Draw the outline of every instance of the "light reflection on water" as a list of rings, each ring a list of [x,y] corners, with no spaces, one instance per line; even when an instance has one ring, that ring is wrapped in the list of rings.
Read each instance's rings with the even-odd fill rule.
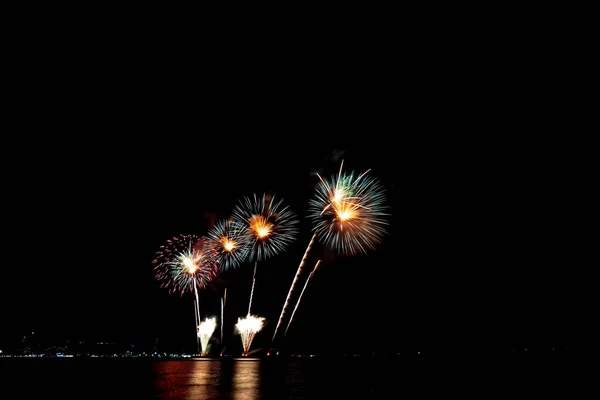
[[[155,387],[158,393],[157,398],[162,399],[213,399],[256,400],[261,399],[261,386],[260,359],[235,359],[230,362],[225,362],[215,359],[200,359],[202,360],[178,361],[166,361],[153,364],[153,371],[155,375]]]
[[[260,398],[261,379],[260,368],[260,360],[250,359],[246,360],[239,360],[234,364],[233,373],[233,384],[232,399],[243,400],[256,400]]]
[[[255,358],[208,358],[176,360],[118,359],[0,359],[0,399],[81,399],[176,400],[188,399],[207,400],[263,400],[370,399],[440,397],[446,398],[450,394],[463,395],[474,392],[479,399],[491,390],[509,397],[518,392],[542,397],[547,394],[569,394],[578,383],[577,364],[569,357],[541,357],[530,359],[521,357],[471,358],[333,357],[297,358],[293,357]]]

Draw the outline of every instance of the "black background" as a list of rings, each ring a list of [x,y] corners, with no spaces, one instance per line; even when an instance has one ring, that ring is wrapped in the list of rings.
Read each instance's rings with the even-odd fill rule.
[[[349,40],[339,47],[328,41],[306,49],[301,40],[261,42],[256,48],[240,39],[230,50],[218,48],[211,57],[194,57],[156,38],[113,40],[105,48],[102,36],[53,45],[38,36],[12,60],[2,151],[3,220],[0,345],[10,348],[31,332],[57,340],[111,340],[151,348],[157,340],[162,349],[194,351],[192,295],[169,295],[155,280],[151,262],[159,246],[176,234],[205,234],[215,220],[226,217],[241,196],[271,192],[283,198],[301,220],[301,231],[287,252],[258,264],[253,311],[268,320],[253,347],[268,348],[281,307],[311,234],[305,209],[317,179],[315,173],[336,174],[343,158],[345,170],[370,171],[385,187],[390,212],[388,233],[376,252],[341,258],[316,245],[307,262],[323,261],[306,291],[284,344],[303,351],[392,351],[424,349],[555,347],[577,343],[582,302],[580,280],[586,264],[580,253],[586,242],[573,227],[580,209],[572,207],[587,189],[579,177],[588,159],[577,155],[586,146],[572,139],[580,111],[567,99],[564,83],[523,45],[507,49],[493,39],[467,42],[412,32],[408,35],[386,36],[387,40]],[[219,315],[222,290],[228,288],[225,335],[231,334],[237,317],[246,314],[253,267],[247,264],[223,277],[201,293],[202,315]],[[235,352],[237,339],[230,335],[229,347]]]

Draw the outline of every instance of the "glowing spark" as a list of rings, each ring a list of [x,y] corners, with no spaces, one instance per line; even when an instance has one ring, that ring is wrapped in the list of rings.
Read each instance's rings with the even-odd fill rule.
[[[331,200],[335,203],[339,203],[345,196],[344,191],[340,188],[336,188],[334,191],[334,193]]]
[[[273,228],[273,224],[268,222],[264,217],[259,215],[260,216],[252,216],[249,220],[250,227],[256,236],[261,239],[267,237],[272,232]]]
[[[347,202],[337,202],[333,204],[333,206],[335,212],[340,221],[343,222],[357,217],[357,212],[356,207],[353,203]]]
[[[224,237],[220,239],[224,250],[228,252],[232,252],[237,246],[237,244],[232,240],[228,238]]]
[[[242,341],[243,351],[244,351],[243,355],[247,355],[250,348],[253,340],[256,334],[262,329],[265,318],[261,317],[257,317],[249,314],[246,318],[238,318],[238,321],[236,325],[236,329],[240,335]]]
[[[194,273],[198,268],[193,259],[193,258],[187,255],[181,255],[180,257],[180,261],[183,266],[184,266],[186,270],[184,271],[190,274],[194,274]]]
[[[202,355],[206,355],[208,352],[208,344],[213,334],[216,327],[216,317],[212,317],[202,321],[198,327],[198,337],[200,338],[202,353]]]

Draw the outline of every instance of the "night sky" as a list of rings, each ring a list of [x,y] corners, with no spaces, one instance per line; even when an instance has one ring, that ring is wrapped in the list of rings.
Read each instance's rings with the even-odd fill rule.
[[[162,348],[195,350],[193,296],[170,294],[155,280],[152,261],[157,250],[166,240],[180,234],[204,235],[216,220],[227,217],[240,197],[268,192],[283,198],[300,220],[300,233],[288,250],[259,264],[252,312],[267,317],[265,329],[257,335],[253,347],[267,348],[287,292],[312,233],[305,211],[317,181],[316,173],[335,175],[343,158],[344,170],[367,171],[384,186],[390,214],[388,232],[376,250],[365,255],[337,256],[316,243],[308,259],[309,270],[319,258],[323,262],[308,286],[286,339],[280,345],[307,351],[398,351],[409,349],[497,348],[558,346],[577,342],[580,267],[566,204],[579,185],[569,174],[570,149],[548,133],[564,129],[569,118],[509,90],[514,81],[485,80],[485,75],[436,76],[434,64],[413,62],[408,75],[396,75],[391,66],[348,87],[352,74],[327,70],[316,81],[303,74],[294,80],[282,73],[270,77],[268,89],[248,75],[232,77],[225,86],[211,85],[210,96],[194,81],[187,91],[183,77],[150,85],[151,74],[130,70],[91,75],[80,72],[65,88],[59,80],[31,76],[9,107],[12,140],[3,142],[3,211],[2,272],[0,276],[0,346],[7,346],[32,331],[60,339],[110,340],[145,344],[158,340]],[[223,275],[201,294],[201,315],[219,315],[222,290],[227,287],[226,331],[231,349],[239,345],[232,328],[236,318],[246,313],[253,269],[248,263]]]
[[[561,221],[552,218],[552,189],[546,167],[529,164],[524,154],[503,153],[487,142],[477,156],[435,140],[404,140],[400,137],[357,149],[327,148],[316,140],[309,146],[292,144],[306,140],[300,136],[286,139],[293,143],[272,145],[284,137],[259,138],[253,144],[232,148],[227,140],[204,148],[182,142],[164,149],[158,141],[147,147],[115,149],[115,142],[90,145],[89,150],[46,152],[42,144],[36,144],[29,160],[37,166],[9,180],[9,236],[4,242],[2,338],[6,340],[33,331],[58,337],[121,340],[137,343],[158,340],[175,347],[180,342],[193,345],[193,296],[170,294],[157,283],[151,262],[157,249],[168,239],[179,234],[205,234],[215,220],[227,217],[240,197],[267,192],[283,198],[301,222],[299,235],[289,250],[258,264],[253,311],[269,321],[255,343],[268,343],[294,275],[312,233],[305,207],[317,180],[316,171],[326,176],[336,173],[343,158],[346,170],[367,171],[379,180],[386,191],[390,225],[382,243],[367,255],[337,256],[316,243],[307,260],[309,272],[318,258],[323,261],[305,292],[285,342],[303,349],[393,350],[463,346],[516,346],[554,345],[569,342],[575,281],[568,269],[569,256],[560,244]],[[252,265],[247,263],[223,275],[200,295],[202,315],[218,315],[222,290],[228,287],[227,311],[232,330],[237,316],[245,315],[252,278]]]

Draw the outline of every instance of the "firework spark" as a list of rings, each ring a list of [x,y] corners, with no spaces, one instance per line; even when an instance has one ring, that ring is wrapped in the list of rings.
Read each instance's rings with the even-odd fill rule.
[[[234,208],[232,215],[235,220],[241,223],[247,228],[252,240],[251,247],[248,255],[250,261],[261,261],[273,256],[282,251],[293,242],[297,233],[297,227],[298,221],[295,214],[290,210],[289,206],[283,206],[283,199],[275,200],[275,197],[265,194],[259,198],[255,193],[252,198],[248,197],[244,197]]]
[[[198,336],[200,339],[202,355],[208,354],[208,344],[213,334],[216,327],[216,317],[212,317],[206,319],[199,324],[198,329]]]
[[[218,264],[221,270],[225,271],[230,269],[237,268],[248,256],[251,248],[252,238],[249,233],[247,225],[232,219],[220,220],[215,226],[208,231],[207,236],[209,244],[216,254]]]
[[[221,271],[225,271],[236,268],[241,265],[248,256],[251,247],[252,239],[246,225],[231,218],[219,221],[216,225],[209,230],[207,234],[209,245],[214,251]],[[223,330],[224,312],[226,289],[221,299],[221,343],[223,343]]]
[[[308,254],[314,243],[316,238],[316,232],[313,234],[305,251],[302,259],[298,267],[296,274],[288,291],[288,294],[285,301],[272,338],[272,342],[274,342],[279,328],[283,320],[286,310],[288,309],[292,294],[297,283],[302,270],[305,264]]]
[[[304,286],[301,292],[293,311],[291,315],[285,331],[284,336],[286,335],[288,331],[295,314],[297,310],[303,295],[305,291],[308,284],[312,278],[319,265],[321,261],[322,260],[318,260],[306,281]]]
[[[252,315],[249,315],[244,318],[238,318],[238,321],[236,325],[236,328],[241,337],[243,349],[243,356],[247,355],[250,348],[253,340],[256,334],[262,329],[265,318],[261,317],[257,317]]]
[[[216,254],[207,243],[207,238],[192,235],[180,235],[170,240],[157,251],[156,258],[152,261],[155,265],[156,277],[161,283],[161,287],[168,288],[170,293],[175,292],[183,293],[189,291],[194,294],[195,326],[198,327],[201,321],[198,288],[203,289],[217,274]],[[197,348],[200,352],[200,342]]]
[[[223,344],[223,340],[224,322],[224,309],[226,301],[227,288],[225,288],[224,291],[223,295],[221,298],[221,310],[220,329],[220,336],[221,344]]]
[[[338,174],[327,180],[318,175],[320,182],[316,189],[314,197],[309,200],[308,208],[309,218],[314,222],[313,235],[306,249],[291,285],[274,332],[272,339],[274,341],[291,299],[292,294],[304,267],[308,253],[316,240],[341,254],[352,255],[362,251],[366,254],[368,249],[375,249],[375,245],[380,242],[386,232],[387,218],[384,191],[378,180],[367,175],[369,170],[358,175],[353,172],[343,173],[343,159]]]
[[[194,235],[181,235],[170,240],[157,251],[156,258],[152,261],[155,265],[156,277],[161,282],[161,286],[169,289],[170,292],[179,292],[182,294],[187,291],[194,292],[199,288],[202,289],[216,276],[217,270],[217,258],[213,249],[207,245],[207,238]]]
[[[277,254],[285,249],[295,238],[298,231],[297,227],[298,221],[295,214],[287,206],[283,207],[283,199],[275,200],[275,196],[265,194],[259,198],[255,193],[253,198],[245,197],[235,206],[232,215],[235,220],[245,225],[252,239],[251,248],[249,254],[249,259],[255,262],[248,313],[250,315],[256,277],[257,262]]]
[[[327,180],[318,175],[320,180],[313,198],[308,201],[308,216],[313,221],[318,240],[326,246],[344,254],[352,255],[361,252],[366,254],[370,250],[375,249],[375,245],[380,242],[386,232],[387,219],[384,190],[378,180],[367,175],[369,171],[359,174],[353,172],[347,173],[342,173],[343,161],[338,174]]]

